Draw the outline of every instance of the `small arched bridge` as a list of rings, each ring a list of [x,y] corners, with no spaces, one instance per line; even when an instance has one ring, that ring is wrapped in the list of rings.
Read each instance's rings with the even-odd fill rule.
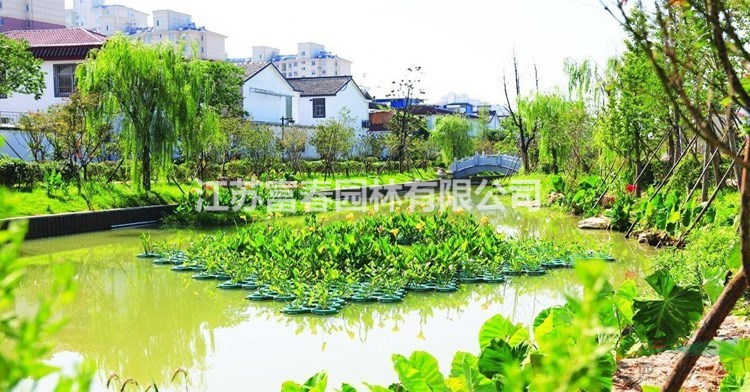
[[[490,172],[499,174],[505,176],[509,176],[515,174],[520,170],[522,163],[519,157],[507,155],[486,155],[477,153],[473,156],[459,160],[455,160],[449,167],[449,171],[455,179],[465,179],[481,173]]]

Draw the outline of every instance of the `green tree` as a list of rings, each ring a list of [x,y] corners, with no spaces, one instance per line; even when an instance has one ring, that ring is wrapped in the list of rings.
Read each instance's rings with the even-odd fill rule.
[[[611,64],[614,78],[610,82],[608,88],[608,105],[600,118],[598,142],[618,157],[627,159],[631,166],[629,172],[633,182],[643,170],[646,152],[655,149],[664,134],[669,131],[670,105],[655,73],[649,64],[644,52],[631,45],[625,53]],[[640,190],[644,186],[642,177],[637,184]]]
[[[231,63],[222,61],[204,61],[196,60],[190,62],[191,69],[200,77],[194,79],[205,83],[205,89],[210,90],[210,94],[203,95],[208,97],[207,104],[223,117],[244,117],[242,87],[244,77],[244,73],[243,69]]]
[[[277,158],[277,152],[276,139],[273,131],[268,125],[253,124],[244,144],[245,154],[250,160],[253,172],[261,174],[268,170],[271,165]]]
[[[354,146],[355,139],[354,120],[346,108],[340,112],[338,119],[331,118],[327,119],[317,127],[310,141],[311,145],[315,147],[319,156],[323,161],[323,170],[324,176],[327,180],[328,175],[334,176],[334,165],[339,159],[344,157],[351,152]]]
[[[40,111],[36,111],[27,113],[21,116],[17,124],[21,130],[20,135],[32,157],[35,162],[40,162],[45,160],[48,154],[50,137],[55,129],[55,117],[53,113]]]
[[[45,87],[44,78],[44,74],[41,70],[41,65],[42,61],[34,57],[29,48],[28,42],[16,40],[0,34],[0,95],[6,95],[13,93],[27,94],[34,95],[35,99],[39,99],[43,93]]]
[[[76,91],[65,103],[61,104],[52,111],[55,119],[55,130],[51,133],[55,149],[55,153],[57,157],[68,162],[68,166],[76,172],[77,186],[80,191],[81,185],[81,180],[88,180],[88,173],[87,169],[90,163],[101,156],[103,147],[114,137],[111,125],[105,122],[98,121],[104,116],[97,115],[101,102],[98,95],[87,95]]]
[[[390,132],[387,138],[387,142],[390,158],[398,160],[399,164],[399,171],[404,172],[407,168],[409,158],[408,154],[411,144],[419,132],[425,129],[425,124],[423,119],[413,114],[412,109],[413,103],[421,98],[425,94],[421,87],[421,67],[417,66],[407,69],[407,76],[398,82],[392,81],[393,88],[386,96],[404,100],[404,106],[396,109],[387,124],[387,128]]]
[[[182,57],[179,50],[168,44],[149,46],[142,42],[119,35],[110,38],[101,50],[92,51],[87,61],[77,68],[78,88],[84,93],[98,94],[103,99],[100,114],[105,122],[120,120],[124,156],[131,162],[131,176],[145,191],[150,191],[153,172],[170,170],[174,155],[180,142],[189,157],[201,156],[206,135],[215,132],[218,122],[210,106],[200,104],[210,102],[211,85],[207,77]]]
[[[300,170],[300,164],[308,139],[308,131],[305,129],[297,127],[288,127],[283,129],[279,138],[278,143],[279,147],[286,158],[291,164],[294,171],[297,172]]]
[[[446,165],[450,165],[454,159],[460,159],[471,155],[474,151],[474,141],[471,136],[472,130],[472,126],[468,119],[461,115],[452,115],[437,118],[436,126],[431,135],[436,144],[441,150],[443,161]]]

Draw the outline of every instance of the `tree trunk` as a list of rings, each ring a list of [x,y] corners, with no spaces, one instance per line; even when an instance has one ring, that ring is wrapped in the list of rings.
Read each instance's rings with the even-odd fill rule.
[[[642,166],[641,157],[641,142],[640,133],[637,129],[635,132],[634,145],[635,163],[634,184],[636,186],[636,193],[638,197],[640,197],[642,188],[641,184],[641,180],[639,175],[643,170]]]
[[[709,187],[709,170],[703,170],[702,186],[701,201],[705,203],[708,199]],[[707,142],[705,145],[704,152],[703,167],[706,168],[711,164],[710,158],[709,146]],[[718,182],[720,177],[718,177],[717,180]]]
[[[144,138],[142,145],[143,149],[142,170],[142,183],[143,189],[148,193],[151,189],[151,166],[150,147],[148,142],[148,138]]]

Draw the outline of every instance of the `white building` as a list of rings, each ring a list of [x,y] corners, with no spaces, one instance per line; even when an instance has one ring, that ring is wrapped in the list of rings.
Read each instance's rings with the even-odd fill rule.
[[[15,30],[57,29],[65,27],[65,0],[2,0],[0,3],[0,32]]]
[[[369,101],[351,76],[335,76],[331,77],[301,78],[287,79],[294,89],[300,93],[299,112],[297,124],[305,126],[316,126],[328,119],[338,119],[342,110],[347,109],[355,122],[354,126],[357,136],[365,134],[369,126]]]
[[[243,106],[244,110],[254,122],[276,125],[282,125],[282,117],[287,124],[290,120],[298,121],[299,115],[299,105],[300,93],[296,91],[273,64],[267,63],[249,63],[242,65],[245,70],[245,80],[243,86]]]
[[[122,5],[106,5],[103,0],[73,0],[73,8],[66,11],[67,23],[68,27],[80,27],[106,35],[110,36],[118,32],[131,32],[138,29],[142,29],[148,27],[148,14]]]
[[[204,27],[197,27],[192,21],[191,15],[170,10],[153,11],[153,26],[145,29],[141,29],[133,33],[132,37],[143,40],[146,44],[155,44],[161,42],[170,42],[177,43],[182,40],[186,41],[185,55],[191,57],[195,51],[199,58],[214,60],[226,60],[227,56],[225,45],[226,36],[208,30]]]
[[[35,57],[43,60],[41,68],[44,74],[45,88],[43,93],[39,99],[31,95],[13,93],[7,96],[0,96],[0,128],[5,129],[14,128],[16,122],[21,115],[29,112],[46,110],[53,105],[63,103],[73,93],[75,85],[75,72],[77,65],[83,62],[90,50],[101,47],[108,37],[83,29],[76,29],[16,30],[4,33],[10,38],[28,41],[31,51]],[[20,139],[11,133],[4,131],[3,135],[8,145],[4,147],[3,152],[14,157],[19,152],[27,152],[26,146],[13,145]],[[14,150],[14,154],[9,153]]]
[[[243,108],[254,122],[266,124],[272,126],[278,138],[285,127],[293,126],[308,129],[308,140],[317,125],[328,119],[338,119],[342,110],[347,108],[354,121],[353,125],[357,136],[366,133],[369,126],[369,103],[366,97],[350,76],[286,79],[272,63],[253,62],[240,65],[246,70],[246,78],[243,84]],[[302,157],[310,159],[318,157],[315,149],[308,144]]]
[[[296,54],[288,55],[281,55],[279,49],[266,46],[254,46],[251,62],[272,62],[286,78],[304,78],[326,76],[344,76],[351,75],[351,66],[352,62],[337,56],[325,50],[325,46],[310,42],[298,43],[298,50]]]

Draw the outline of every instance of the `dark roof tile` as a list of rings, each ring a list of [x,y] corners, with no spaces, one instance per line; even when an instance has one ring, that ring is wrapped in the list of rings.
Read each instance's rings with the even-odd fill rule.
[[[72,28],[70,29],[55,29],[33,30],[18,30],[8,31],[3,33],[10,38],[27,40],[31,48],[48,47],[83,46],[100,46],[104,44],[108,37],[82,28]]]
[[[245,80],[249,79],[251,78],[271,64],[270,62],[249,62],[238,65],[245,70]]]
[[[287,79],[294,89],[300,92],[302,96],[330,96],[335,95],[348,83],[352,80],[352,76],[335,76],[331,77],[323,77],[297,78]]]

